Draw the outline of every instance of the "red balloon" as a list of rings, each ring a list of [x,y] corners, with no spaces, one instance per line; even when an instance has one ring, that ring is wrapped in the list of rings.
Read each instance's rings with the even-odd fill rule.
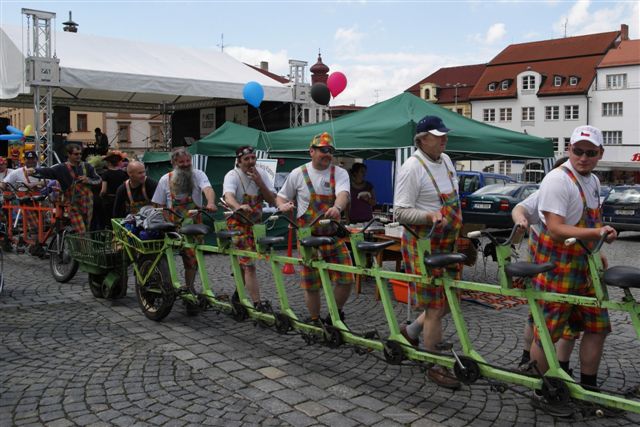
[[[330,90],[331,94],[334,98],[338,96],[345,89],[347,85],[347,80],[345,75],[341,72],[335,72],[330,74],[327,81],[327,86]]]

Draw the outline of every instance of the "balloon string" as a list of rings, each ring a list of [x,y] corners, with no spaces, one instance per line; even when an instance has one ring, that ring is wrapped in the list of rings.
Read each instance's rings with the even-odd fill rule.
[[[337,142],[333,120],[332,114],[331,112],[331,108],[329,107],[328,111],[330,120],[333,138],[334,148],[338,149],[337,148]]]
[[[260,108],[258,107],[257,109],[261,124],[263,129],[265,133],[267,150],[267,153],[269,153],[272,147],[269,135],[262,117]]]

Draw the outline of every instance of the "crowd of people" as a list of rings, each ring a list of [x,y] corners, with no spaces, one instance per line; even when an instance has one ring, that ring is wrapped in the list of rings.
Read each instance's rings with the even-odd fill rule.
[[[255,250],[250,224],[261,222],[263,201],[276,206],[281,213],[293,212],[299,226],[311,226],[313,236],[335,236],[334,243],[318,247],[319,256],[331,263],[353,265],[345,239],[337,236],[335,224],[321,224],[315,221],[318,217],[340,220],[343,216],[353,223],[371,220],[376,202],[374,187],[365,180],[367,166],[357,162],[349,172],[334,163],[335,148],[332,136],[325,132],[313,137],[309,146],[310,161],[293,170],[277,194],[266,173],[256,166],[256,154],[251,146],[238,147],[235,154],[235,167],[225,175],[222,193],[225,205],[243,215],[233,215],[227,219],[229,229],[240,230],[243,235],[234,242],[239,249]],[[604,152],[602,133],[592,126],[578,126],[571,137],[567,159],[545,177],[539,190],[513,210],[514,222],[530,230],[531,259],[538,264],[550,261],[556,264],[556,269],[535,277],[534,284],[538,289],[567,294],[594,296],[588,276],[587,256],[584,250],[564,246],[562,242],[569,236],[592,242],[606,232],[609,243],[616,239],[616,230],[602,224],[599,201],[599,181],[593,171]],[[70,216],[74,231],[81,233],[91,229],[96,192],[106,214],[103,226],[108,226],[110,217],[123,217],[147,204],[171,208],[183,216],[196,207],[216,211],[216,195],[205,173],[193,168],[190,153],[182,146],[171,153],[172,170],[156,182],[146,177],[144,165],[136,160],[126,163],[122,153],[108,152],[104,157],[108,167],[100,174],[89,164],[81,160],[82,148],[70,143],[67,161],[50,168],[35,168],[35,153],[25,156],[26,165],[13,171],[7,169],[5,160],[0,157],[0,177],[6,182],[20,182],[30,188],[42,188],[47,182],[31,177],[34,173],[44,179],[56,180],[60,185],[62,199],[70,203]],[[412,227],[419,237],[405,231],[400,242],[406,273],[426,274],[419,259],[418,242],[435,226],[431,241],[432,253],[454,252],[463,225],[455,167],[445,151],[450,130],[438,116],[427,116],[418,122],[414,139],[415,152],[398,170],[393,207],[396,220]],[[568,343],[559,352],[562,367],[568,370],[568,360],[576,338],[581,337],[580,356],[580,382],[587,387],[597,388],[597,374],[605,339],[611,328],[607,309],[544,302],[543,310],[546,323],[554,343],[562,339]],[[412,322],[400,330],[410,343],[418,345],[421,334],[425,350],[435,352],[443,347],[442,322],[449,310],[446,296],[439,285],[415,283],[414,304],[423,312]],[[309,316],[307,322],[318,325],[321,321],[321,282],[317,270],[303,265],[300,283]],[[344,321],[345,309],[354,279],[351,273],[331,271],[330,275],[340,316]],[[528,327],[523,363],[532,358],[543,373],[548,367],[536,328]],[[243,276],[249,295],[256,307],[261,306],[260,289],[252,259],[240,258]],[[456,390],[461,384],[445,367],[434,365],[427,370],[427,378],[441,386]],[[183,250],[182,255],[185,268],[185,287],[192,291],[197,266],[194,250]],[[462,264],[446,268],[449,277],[461,278]],[[437,278],[444,274],[444,269],[433,269],[427,273]]]

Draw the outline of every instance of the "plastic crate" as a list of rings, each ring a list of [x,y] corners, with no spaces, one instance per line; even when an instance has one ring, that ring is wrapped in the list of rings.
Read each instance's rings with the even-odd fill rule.
[[[117,220],[112,220],[113,232],[117,241],[131,248],[141,254],[152,254],[162,252],[165,241],[161,239],[157,240],[142,240],[137,236],[127,229]]]
[[[396,301],[403,303],[409,303],[407,298],[410,292],[412,300],[414,295],[413,289],[410,288],[410,284],[407,282],[391,279],[389,279],[389,282],[392,286],[393,293]]]
[[[115,240],[113,232],[108,229],[80,234],[67,234],[66,239],[68,243],[70,256],[78,262],[106,269],[110,269],[121,266],[124,262],[124,254],[122,244]]]

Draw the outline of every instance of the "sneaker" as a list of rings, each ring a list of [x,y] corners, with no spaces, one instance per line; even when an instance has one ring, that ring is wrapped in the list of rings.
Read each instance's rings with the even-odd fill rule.
[[[445,388],[456,390],[460,388],[461,384],[453,375],[447,368],[438,365],[434,365],[427,370],[427,378],[438,385]]]
[[[304,319],[304,323],[306,324],[320,328],[322,327],[322,323],[320,318],[313,319],[310,317],[308,317]]]
[[[573,416],[575,412],[571,405],[557,405],[549,403],[541,394],[539,394],[534,391],[531,398],[531,403],[533,407],[541,410],[550,415],[555,417],[559,417],[568,418]]]
[[[324,323],[329,326],[332,326],[332,320],[330,314],[327,314],[327,315],[323,320]],[[341,310],[339,310],[339,315],[340,319],[344,324],[345,320],[345,315],[343,311]]]
[[[402,335],[412,346],[417,347],[419,346],[419,339],[417,338],[411,338],[408,334],[407,329],[407,325],[403,323],[400,327],[400,332]]]

